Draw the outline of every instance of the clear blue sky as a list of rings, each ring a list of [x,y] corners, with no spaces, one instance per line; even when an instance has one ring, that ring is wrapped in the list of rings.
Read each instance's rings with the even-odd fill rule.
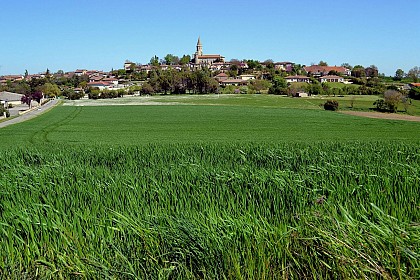
[[[154,54],[161,58],[170,53],[180,56],[194,53],[198,35],[202,38],[204,53],[225,55],[226,59],[248,59],[286,61],[309,65],[324,60],[330,65],[340,65],[345,62],[355,65],[360,64],[364,66],[376,65],[381,73],[393,76],[398,67],[406,71],[415,66],[420,66],[420,0],[401,0],[397,1],[383,0],[324,1],[302,0],[230,1],[214,0],[210,1],[116,0],[22,0],[18,1],[2,1],[0,20],[0,74],[23,74],[26,68],[31,74],[45,71],[48,67],[53,73],[58,70],[71,71],[80,68],[108,71],[112,69],[122,68],[125,60],[146,64]]]

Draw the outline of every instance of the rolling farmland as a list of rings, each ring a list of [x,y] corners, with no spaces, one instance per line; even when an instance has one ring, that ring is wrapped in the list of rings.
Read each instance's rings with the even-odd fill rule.
[[[35,119],[0,130],[0,186],[0,276],[5,279],[38,278],[163,279],[336,279],[356,278],[419,279],[420,209],[419,193],[420,179],[420,123],[362,118],[317,110],[255,106],[214,106],[172,105],[168,106],[61,106]]]

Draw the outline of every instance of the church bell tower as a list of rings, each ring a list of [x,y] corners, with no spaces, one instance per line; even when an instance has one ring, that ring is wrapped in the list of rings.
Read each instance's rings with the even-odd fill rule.
[[[196,48],[196,54],[199,56],[203,55],[203,50],[200,38],[199,36]]]

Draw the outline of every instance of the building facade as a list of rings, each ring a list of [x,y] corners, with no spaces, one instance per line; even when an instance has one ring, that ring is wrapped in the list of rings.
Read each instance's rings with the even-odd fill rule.
[[[203,54],[203,46],[199,36],[196,48],[196,52],[195,52],[193,61],[195,65],[202,66],[209,66],[215,63],[225,62],[224,61],[225,57],[224,57],[219,54]]]

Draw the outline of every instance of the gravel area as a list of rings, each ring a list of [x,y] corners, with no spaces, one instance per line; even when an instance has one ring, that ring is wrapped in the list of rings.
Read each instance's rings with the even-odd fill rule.
[[[420,122],[420,116],[403,115],[399,114],[391,113],[369,112],[348,111],[339,111],[342,113],[350,115],[357,116],[372,118],[384,119],[395,120],[400,120],[409,121]]]

